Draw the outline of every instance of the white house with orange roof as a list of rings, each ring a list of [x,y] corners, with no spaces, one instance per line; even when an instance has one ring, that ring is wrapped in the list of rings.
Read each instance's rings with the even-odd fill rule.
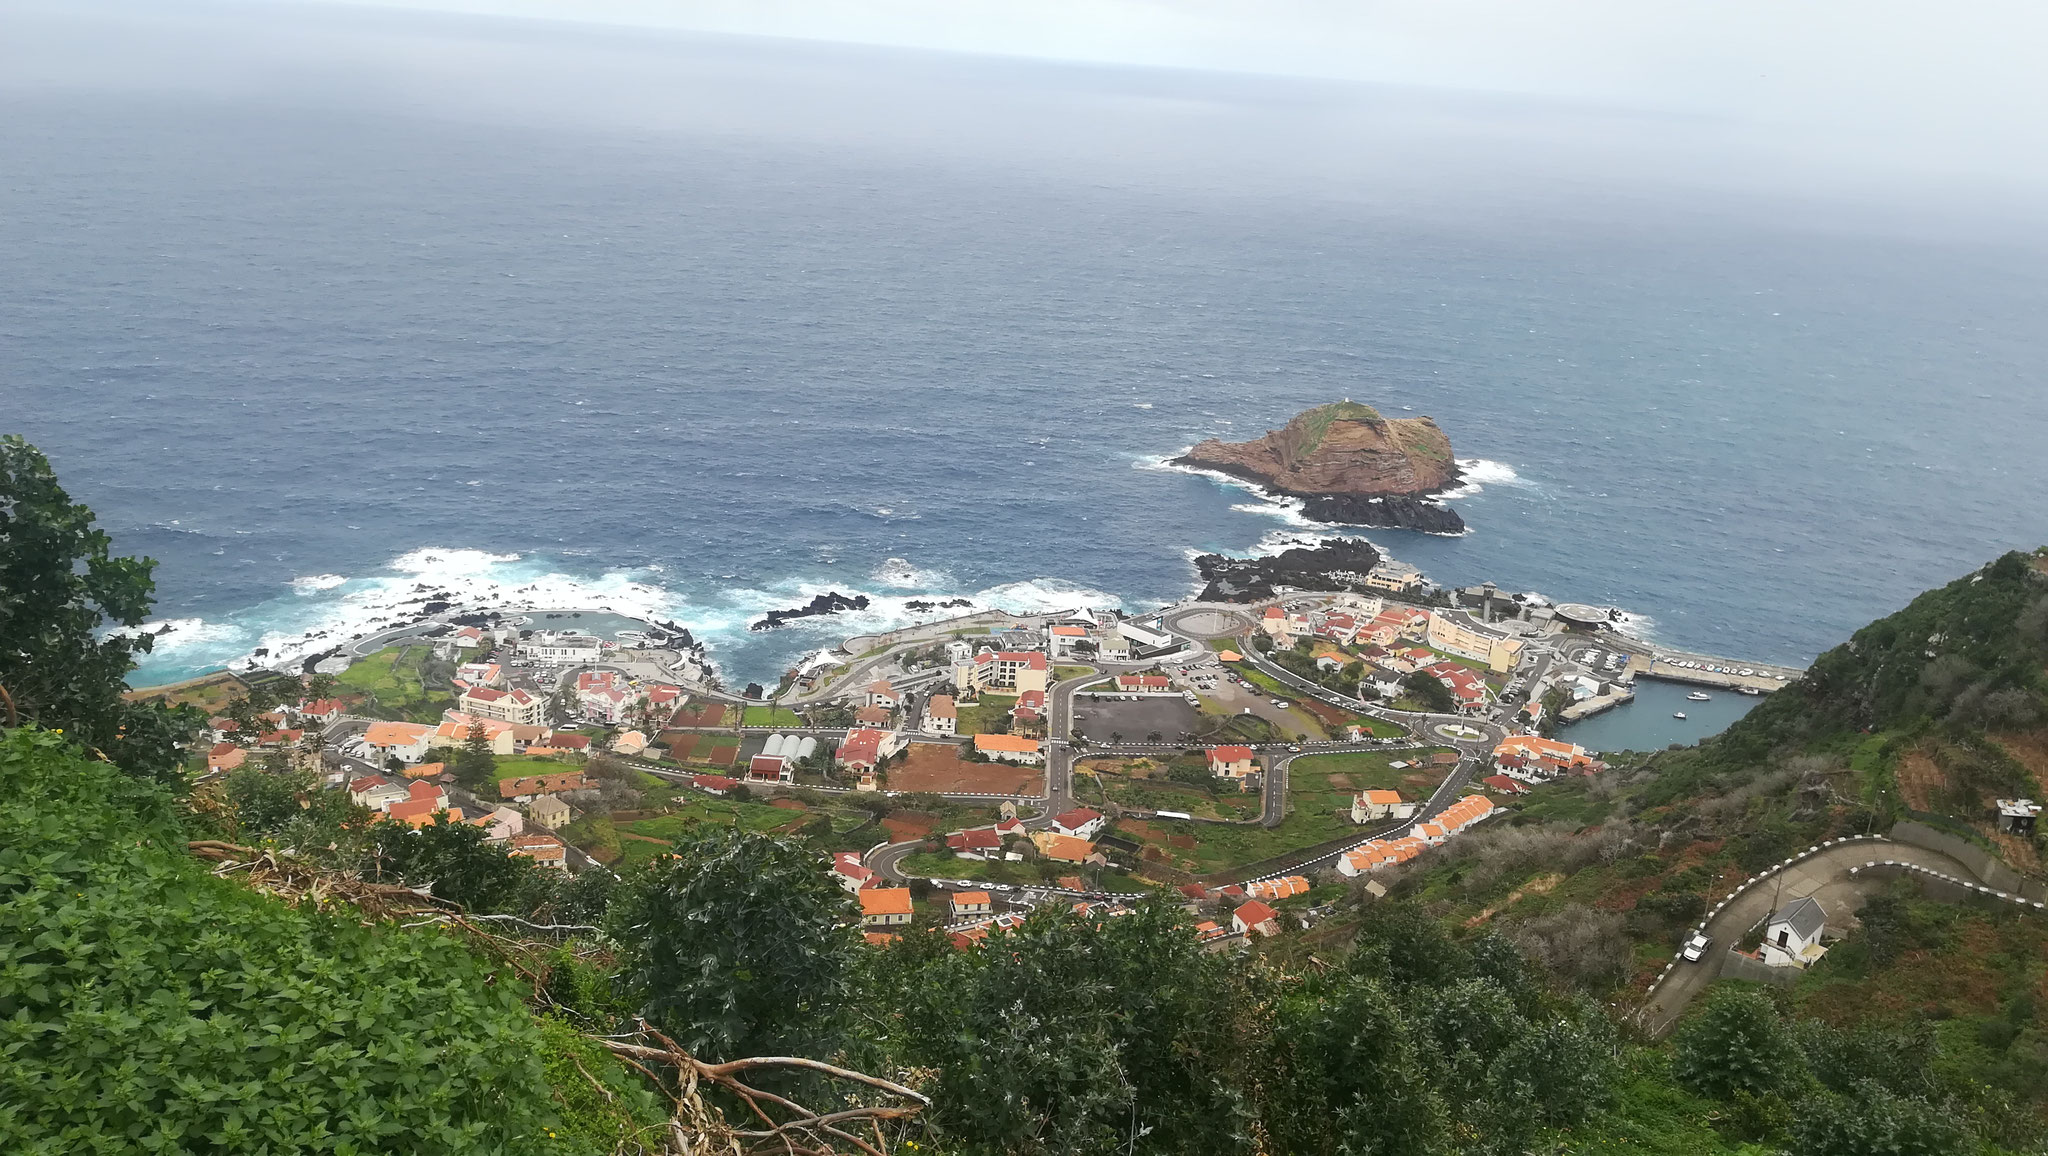
[[[878,679],[865,687],[865,704],[871,707],[878,707],[892,711],[901,705],[901,696],[891,682],[885,679]]]
[[[1091,808],[1082,807],[1064,812],[1054,817],[1052,827],[1057,833],[1086,840],[1093,840],[1106,824],[1106,817]]]
[[[502,689],[483,686],[471,688],[463,692],[457,704],[462,712],[478,718],[492,719],[509,724],[526,725],[540,725],[545,721],[546,699],[523,688]]]
[[[953,735],[957,733],[958,710],[955,699],[951,695],[933,694],[926,700],[921,728],[927,733],[935,735]]]
[[[1054,657],[1070,657],[1074,652],[1074,647],[1078,644],[1089,641],[1089,628],[1083,625],[1072,623],[1051,625],[1048,632],[1048,641]]]
[[[951,914],[953,919],[958,920],[989,915],[992,911],[992,902],[990,894],[985,891],[963,891],[953,893],[950,900]]]
[[[385,811],[393,804],[407,799],[411,796],[407,787],[378,775],[371,775],[352,780],[347,787],[353,803],[378,811]]]
[[[1249,899],[1232,912],[1232,929],[1242,935],[1256,934],[1270,936],[1279,932],[1278,913],[1260,899]]]
[[[514,724],[490,718],[471,716],[459,711],[444,711],[443,720],[435,728],[431,746],[462,746],[467,743],[472,727],[481,726],[486,743],[493,754],[508,757],[517,751],[517,733]]]
[[[1339,857],[1338,868],[1340,874],[1352,877],[1392,867],[1410,861],[1421,853],[1427,846],[1420,839],[1405,837],[1371,841]]]
[[[1208,767],[1213,776],[1235,780],[1241,784],[1251,776],[1259,773],[1253,749],[1246,745],[1219,745],[1208,749]]]
[[[846,891],[857,894],[863,889],[877,884],[878,876],[874,871],[863,864],[858,853],[841,851],[834,854],[832,866],[832,873],[835,880]]]
[[[1508,776],[1527,782],[1542,782],[1567,773],[1596,773],[1605,766],[1591,752],[1574,744],[1533,735],[1512,735],[1498,744],[1493,753],[1496,766]]]
[[[1403,799],[1398,791],[1383,789],[1369,789],[1358,792],[1352,803],[1350,814],[1354,823],[1363,824],[1412,817],[1419,805]]]
[[[857,892],[864,926],[871,927],[896,926],[910,923],[912,919],[912,896],[908,888],[872,887]]]
[[[1038,740],[1007,734],[978,733],[974,736],[975,750],[990,759],[1027,765],[1038,765],[1043,761],[1042,746]]]
[[[1451,691],[1460,711],[1466,713],[1476,713],[1483,710],[1490,700],[1489,693],[1484,682],[1469,669],[1459,664],[1446,661],[1424,667],[1423,671]]]
[[[538,867],[551,870],[567,870],[566,847],[560,839],[552,835],[534,834],[521,834],[510,838],[510,854],[529,859]]]
[[[1255,881],[1245,885],[1246,894],[1254,898],[1273,902],[1308,893],[1311,885],[1305,876],[1296,875]]]
[[[371,724],[363,737],[362,744],[381,757],[394,757],[407,764],[422,761],[433,740],[436,728],[420,724],[390,721],[379,721]]]

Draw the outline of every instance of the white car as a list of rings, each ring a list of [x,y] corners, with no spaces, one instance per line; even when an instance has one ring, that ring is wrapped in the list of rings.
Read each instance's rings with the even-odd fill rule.
[[[1703,934],[1696,933],[1688,939],[1682,950],[1682,956],[1686,962],[1698,962],[1702,960],[1711,944],[1711,938]]]

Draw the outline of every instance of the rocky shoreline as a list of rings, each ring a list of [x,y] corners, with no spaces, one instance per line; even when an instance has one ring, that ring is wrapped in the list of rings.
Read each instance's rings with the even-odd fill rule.
[[[1276,485],[1272,479],[1246,467],[1184,455],[1170,460],[1170,464],[1216,473],[1253,483],[1272,496],[1300,501],[1304,518],[1323,524],[1406,529],[1426,533],[1455,536],[1467,533],[1467,527],[1456,510],[1428,495],[1337,493],[1316,493],[1292,491]]]
[[[866,610],[871,603],[866,595],[846,596],[835,590],[817,596],[806,606],[785,610],[769,611],[764,618],[751,624],[749,630],[756,631],[773,629],[795,619],[833,614],[849,610]]]
[[[1366,591],[1365,578],[1382,559],[1378,550],[1363,539],[1337,538],[1309,546],[1293,547],[1271,556],[1255,558],[1234,558],[1220,554],[1204,554],[1193,561],[1205,585],[1199,597],[1201,601],[1250,603],[1274,597],[1282,587],[1319,592]]]

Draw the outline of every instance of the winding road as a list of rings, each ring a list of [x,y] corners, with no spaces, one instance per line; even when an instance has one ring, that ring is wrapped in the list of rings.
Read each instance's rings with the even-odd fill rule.
[[[1707,921],[1704,929],[1713,942],[1700,963],[1678,960],[1648,992],[1640,1016],[1644,1028],[1657,1037],[1669,1031],[1693,999],[1718,977],[1724,953],[1779,907],[1805,897],[1813,896],[1827,912],[1830,926],[1836,927],[1868,897],[1887,889],[1890,881],[1874,876],[1853,878],[1849,870],[1877,859],[1914,864],[1964,879],[1977,879],[1975,873],[1948,855],[1880,837],[1836,843],[1756,880]]]

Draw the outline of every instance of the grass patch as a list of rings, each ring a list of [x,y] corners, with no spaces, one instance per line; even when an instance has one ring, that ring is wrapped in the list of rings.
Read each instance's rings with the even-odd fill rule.
[[[1053,678],[1059,681],[1086,676],[1095,672],[1092,667],[1068,665],[1054,666],[1053,673]]]
[[[1236,671],[1246,680],[1274,697],[1292,699],[1301,692],[1285,686],[1258,668],[1248,663],[1239,666]]]
[[[1430,766],[1429,759],[1438,750],[1404,751],[1360,751],[1308,756],[1296,759],[1289,767],[1289,795],[1303,798],[1303,805],[1323,805],[1320,796],[1344,797],[1347,808],[1349,795],[1364,789],[1398,789],[1409,801],[1422,801],[1443,779],[1451,768]],[[1410,765],[1400,768],[1390,766],[1396,760]],[[1310,796],[1318,797],[1318,801],[1310,804]]]
[[[1016,697],[985,694],[975,703],[958,705],[956,731],[962,736],[985,733],[1006,733],[1009,713],[1016,703]]]
[[[1590,791],[1592,780],[1582,776],[1568,776],[1536,786],[1516,803],[1516,823],[1566,823],[1582,827],[1593,826],[1604,821],[1613,808],[1613,798],[1595,798]]]
[[[801,727],[803,721],[795,712],[785,707],[773,706],[746,706],[743,711],[742,725],[752,727]]]
[[[1160,848],[1164,861],[1197,874],[1206,874],[1252,863],[1358,832],[1360,828],[1349,822],[1348,815],[1304,809],[1291,810],[1279,827],[1271,828],[1166,820],[1125,821],[1119,825],[1119,833]]]
[[[1255,791],[1242,792],[1232,789],[1212,794],[1182,784],[1103,778],[1101,786],[1108,800],[1126,808],[1179,811],[1201,818],[1231,820],[1256,818],[1262,810],[1261,795]]]
[[[341,687],[365,696],[368,701],[360,708],[366,713],[417,722],[438,722],[443,710],[454,706],[453,696],[435,688],[445,680],[430,664],[435,664],[431,647],[400,644],[378,650],[353,662],[336,680]]]
[[[1038,863],[1029,861],[993,861],[960,859],[947,852],[934,853],[918,852],[905,857],[900,867],[905,875],[947,879],[965,879],[1021,885],[1037,885],[1050,882],[1053,876],[1042,873]],[[1078,873],[1078,865],[1058,864],[1061,870],[1053,874]]]
[[[582,764],[546,759],[520,758],[501,758],[496,761],[496,778],[501,782],[511,779],[551,774],[558,774],[582,770]]]
[[[711,823],[723,826],[736,826],[753,831],[771,831],[805,821],[808,817],[805,811],[756,803],[714,798],[694,798],[668,814],[617,824],[621,832],[672,841],[696,823]]]

